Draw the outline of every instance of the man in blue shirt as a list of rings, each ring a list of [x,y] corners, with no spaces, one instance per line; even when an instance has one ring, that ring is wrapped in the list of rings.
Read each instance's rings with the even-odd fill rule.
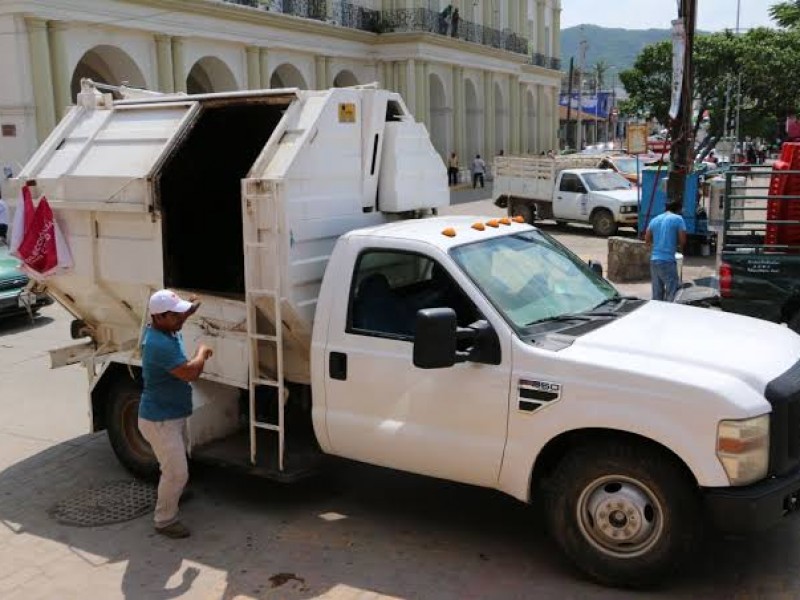
[[[191,533],[178,519],[179,500],[188,480],[188,470],[184,432],[187,418],[192,414],[192,390],[189,382],[197,380],[203,371],[205,362],[212,356],[212,349],[201,344],[192,359],[187,359],[180,330],[185,322],[198,308],[200,304],[183,300],[171,290],[160,290],[152,295],[149,301],[151,324],[145,331],[142,344],[142,368],[144,387],[139,406],[139,429],[154,451],[161,470],[155,514],[155,528],[158,533],[173,538],[186,538]]]
[[[681,202],[672,201],[668,203],[666,212],[654,218],[647,229],[645,237],[646,243],[652,246],[651,257],[651,269],[652,299],[673,302],[680,285],[675,254],[685,246],[686,240],[686,229],[684,220],[681,215],[683,207]]]

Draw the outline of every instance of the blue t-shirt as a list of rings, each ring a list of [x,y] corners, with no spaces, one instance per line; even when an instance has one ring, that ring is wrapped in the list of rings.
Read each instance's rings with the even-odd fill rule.
[[[683,217],[674,213],[667,211],[656,217],[650,222],[649,229],[652,234],[652,246],[651,261],[656,262],[676,262],[675,255],[678,249],[678,239],[680,231],[686,231],[685,225]]]
[[[151,327],[147,327],[142,344],[142,366],[144,385],[139,408],[139,417],[151,421],[162,421],[187,417],[192,413],[192,390],[190,384],[172,375],[170,371],[186,363],[187,359],[181,333],[170,334]]]

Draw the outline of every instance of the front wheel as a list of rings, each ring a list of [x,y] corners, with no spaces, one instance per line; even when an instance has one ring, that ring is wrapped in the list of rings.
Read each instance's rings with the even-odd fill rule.
[[[618,226],[614,219],[613,213],[605,209],[598,209],[591,215],[591,223],[595,234],[602,237],[608,237],[612,236],[617,232]]]
[[[106,411],[106,424],[109,440],[116,455],[125,468],[137,477],[150,481],[157,480],[160,472],[157,460],[150,445],[144,438],[138,428],[138,410],[142,390],[141,379],[131,379],[127,371],[117,375],[117,379],[109,388]]]
[[[509,207],[509,213],[511,217],[515,217],[519,216],[523,218],[526,223],[533,225],[535,220],[535,213],[531,206],[531,205],[521,202],[516,201],[512,201]]]
[[[621,442],[587,446],[574,450],[562,460],[547,488],[547,516],[551,534],[563,551],[582,571],[601,583],[624,587],[639,587],[656,583],[678,567],[682,561],[692,554],[700,539],[700,507],[691,482],[672,456],[648,446]]]

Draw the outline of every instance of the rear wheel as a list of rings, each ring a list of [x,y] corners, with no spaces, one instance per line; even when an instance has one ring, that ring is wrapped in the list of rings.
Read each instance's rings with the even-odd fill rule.
[[[608,237],[614,235],[617,231],[618,227],[611,212],[606,209],[598,209],[591,215],[591,223],[595,234],[602,237]]]
[[[106,424],[109,439],[113,449],[121,463],[134,475],[145,480],[157,480],[159,475],[158,463],[150,445],[141,434],[138,427],[138,412],[141,393],[141,380],[132,380],[125,371],[119,375],[117,380],[110,386],[107,399]]]
[[[535,218],[535,213],[532,207],[528,204],[517,201],[512,201],[509,208],[510,217],[515,217],[520,216],[529,224],[534,224]]]
[[[603,583],[623,587],[637,587],[656,583],[678,567],[682,561],[691,556],[700,539],[700,508],[692,483],[673,457],[648,445],[619,442],[608,442],[579,448],[568,454],[559,464],[547,489],[547,515],[551,533],[565,554],[582,570],[592,578]]]
[[[790,319],[787,324],[789,328],[795,332],[800,334],[800,311],[798,311]]]

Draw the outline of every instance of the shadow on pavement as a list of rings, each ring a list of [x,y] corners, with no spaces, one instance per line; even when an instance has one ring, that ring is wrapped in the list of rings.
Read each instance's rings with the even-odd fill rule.
[[[99,528],[74,528],[59,524],[48,516],[48,509],[59,500],[96,485],[127,478],[102,435],[96,433],[51,448],[0,472],[0,541],[10,537],[1,529],[60,542],[65,557],[73,558],[73,566],[60,560],[52,564],[74,569],[74,555],[89,565],[84,589],[102,594],[92,581],[104,575],[94,568],[127,561],[118,590],[129,600],[170,599],[191,592],[197,597],[234,599],[238,597],[308,599],[339,591],[343,597],[355,597],[354,591],[379,593],[394,597],[435,599],[564,597],[639,598],[642,594],[602,588],[586,581],[561,558],[543,532],[536,510],[497,492],[352,463],[334,462],[325,475],[290,487],[216,468],[193,468],[192,481],[195,497],[182,508],[183,521],[194,530],[189,540],[168,540],[154,534],[149,517]],[[701,556],[653,596],[667,598],[761,596],[792,592],[799,546],[797,527],[788,526],[749,540],[713,540]],[[217,585],[209,586],[206,567],[224,573]],[[54,585],[59,581],[59,566],[44,570]]]
[[[48,316],[38,315],[34,315],[33,321],[28,314],[21,314],[12,316],[0,317],[0,336],[17,334],[26,331],[43,327],[51,323],[55,320]]]

